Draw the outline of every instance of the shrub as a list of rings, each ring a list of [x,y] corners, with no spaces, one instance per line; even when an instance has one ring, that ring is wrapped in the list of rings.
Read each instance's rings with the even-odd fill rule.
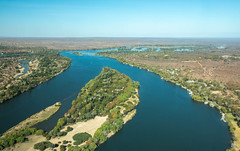
[[[34,133],[37,135],[43,135],[44,133],[44,131],[42,130],[38,130]]]
[[[58,131],[57,136],[64,136],[68,133],[64,132],[59,132]]]
[[[47,140],[50,140],[51,138],[50,134],[49,136],[48,134],[46,137]]]
[[[78,145],[82,143],[83,142],[87,141],[88,139],[92,137],[90,134],[86,133],[78,133],[73,136],[73,140],[75,140],[74,145]]]
[[[76,145],[80,145],[82,143],[79,141],[77,141],[72,144]]]
[[[21,137],[16,138],[17,143],[20,142],[24,142],[24,137],[20,136]]]
[[[37,149],[42,151],[46,149],[47,148],[54,148],[55,146],[55,145],[48,141],[45,141],[38,143],[34,145],[34,149]]]
[[[74,123],[74,120],[72,118],[68,118],[67,121],[67,123]]]
[[[66,146],[65,145],[61,145],[60,147],[60,151],[65,151],[66,150]]]
[[[67,129],[68,132],[73,130],[73,128],[68,126]]]
[[[64,139],[63,144],[67,144],[69,142],[65,140]]]
[[[12,146],[16,143],[21,142],[23,142],[27,140],[25,137],[35,133],[36,129],[37,128],[25,128],[27,129],[23,129],[16,132],[12,134],[7,135],[1,138],[0,139],[0,144],[1,148],[6,148],[10,146]]]

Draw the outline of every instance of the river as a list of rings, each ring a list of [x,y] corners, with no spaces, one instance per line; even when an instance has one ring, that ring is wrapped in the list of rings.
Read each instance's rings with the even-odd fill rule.
[[[165,81],[155,74],[142,69],[135,68],[118,62],[116,60],[98,56],[92,56],[93,51],[83,51],[84,56],[73,55],[72,52],[62,52],[61,54],[72,59],[72,63],[69,69],[50,80],[29,91],[22,94],[0,105],[0,134],[21,121],[58,101],[62,101],[62,106],[59,111],[48,120],[37,125],[36,127],[46,130],[53,128],[59,118],[70,109],[72,100],[75,99],[78,93],[85,84],[99,74],[103,67],[107,66],[126,74],[134,80],[139,81],[141,86],[139,91],[140,99],[140,103],[138,107],[136,116],[130,121],[116,134],[98,148],[97,151],[125,151],[136,150],[141,151],[149,150],[153,151],[157,150],[172,151],[194,150],[195,151],[214,151],[225,150],[230,147],[231,136],[228,131],[227,124],[220,120],[222,115],[215,109],[201,103],[192,101],[190,96],[187,91],[176,85]]]

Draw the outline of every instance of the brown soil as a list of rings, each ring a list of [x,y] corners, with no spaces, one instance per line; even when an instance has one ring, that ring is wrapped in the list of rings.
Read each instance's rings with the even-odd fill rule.
[[[160,66],[163,68],[178,69],[182,69],[182,74],[188,77],[192,78],[208,80],[213,81],[215,80],[227,85],[231,87],[235,87],[240,88],[240,61],[228,61],[230,62],[218,61],[211,60],[189,61],[175,60],[167,59],[157,60],[149,58],[148,59],[142,58],[133,58],[134,62],[140,63],[148,65]]]
[[[126,46],[147,45],[209,45],[214,45],[218,46],[223,44],[232,49],[240,48],[239,39],[225,39],[195,38],[0,38],[0,41],[1,45],[5,46],[26,47],[46,47],[52,49],[56,49],[61,50],[65,49],[72,50],[77,50],[82,49],[80,50],[93,49],[98,49],[116,47]],[[6,51],[13,51],[17,52],[22,51],[30,51],[28,50],[21,49],[17,49],[15,50],[3,50]]]

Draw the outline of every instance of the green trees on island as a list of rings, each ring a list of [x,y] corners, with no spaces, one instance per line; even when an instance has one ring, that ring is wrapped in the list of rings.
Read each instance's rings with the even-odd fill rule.
[[[76,145],[79,145],[84,142],[88,140],[88,139],[92,137],[90,134],[86,133],[78,133],[73,136],[73,140],[76,141],[72,144]]]
[[[139,87],[139,83],[132,80],[124,74],[121,74],[117,71],[111,68],[105,67],[99,75],[92,80],[87,83],[86,86],[81,89],[81,92],[76,99],[72,101],[72,106],[70,110],[65,114],[65,117],[59,119],[57,124],[54,129],[49,132],[47,136],[52,137],[61,136],[60,132],[61,133],[66,133],[73,129],[68,126],[66,131],[62,131],[63,126],[74,123],[79,121],[83,121],[91,119],[98,115],[99,116],[104,116],[108,115],[108,119],[95,133],[93,137],[86,133],[79,133],[73,136],[75,146],[69,146],[68,149],[70,151],[76,151],[87,150],[92,151],[96,149],[98,145],[99,145],[107,140],[108,136],[113,134],[120,130],[124,123],[123,119],[129,111],[132,111],[134,107],[138,104],[138,100],[134,103],[128,102],[126,101],[131,97],[136,98],[137,94],[136,89],[140,88]],[[78,145],[84,142],[87,142],[80,147]]]
[[[102,69],[102,72],[96,78],[92,80],[88,83],[86,85],[81,91],[78,96],[76,100],[73,100],[71,109],[68,112],[64,117],[59,119],[57,124],[54,129],[49,132],[49,136],[54,137],[61,135],[60,131],[66,123],[73,123],[77,121],[81,121],[91,119],[98,115],[107,115],[110,110],[115,106],[125,101],[130,97],[137,93],[134,91],[139,87],[139,83],[133,81],[128,77],[124,74],[121,74],[117,71],[107,67]]]
[[[42,151],[46,149],[47,148],[54,148],[55,146],[55,145],[48,141],[42,141],[44,142],[40,142],[34,145],[34,149],[41,150]]]

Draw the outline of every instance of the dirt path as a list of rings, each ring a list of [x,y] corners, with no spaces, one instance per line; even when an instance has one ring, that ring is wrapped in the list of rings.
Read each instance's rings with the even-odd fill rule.
[[[197,62],[203,70],[204,72],[204,77],[206,74],[211,77],[212,76],[212,72],[210,68],[209,73],[206,68],[207,67],[203,67],[203,66],[199,61]]]

